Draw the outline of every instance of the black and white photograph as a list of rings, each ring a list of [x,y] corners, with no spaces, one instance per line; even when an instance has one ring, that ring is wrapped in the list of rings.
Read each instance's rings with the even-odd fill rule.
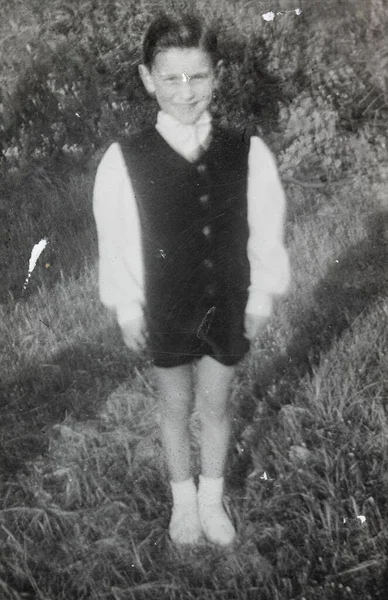
[[[388,589],[388,2],[379,0],[0,0],[0,600],[386,600]]]

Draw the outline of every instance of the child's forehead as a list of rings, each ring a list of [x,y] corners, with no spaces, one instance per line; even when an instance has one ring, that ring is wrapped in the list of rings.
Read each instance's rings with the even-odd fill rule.
[[[172,47],[167,49],[159,51],[156,55],[153,62],[153,68],[160,72],[186,72],[190,70],[209,70],[212,66],[212,61],[208,52],[198,47],[182,48],[176,47]]]

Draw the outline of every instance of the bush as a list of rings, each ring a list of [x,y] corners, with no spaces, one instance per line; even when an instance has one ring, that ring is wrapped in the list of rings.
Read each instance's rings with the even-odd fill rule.
[[[0,102],[3,167],[14,169],[25,168],[35,162],[86,162],[102,147],[122,132],[131,132],[152,121],[156,108],[144,92],[137,76],[142,33],[157,9],[164,6],[171,8],[171,2],[108,2],[100,0],[71,1],[64,5],[57,0],[52,0],[44,7],[34,1],[20,13],[20,1],[14,0],[14,7],[19,7],[19,24],[12,20],[15,35],[24,32],[25,49],[17,46],[14,61],[21,75],[16,79],[9,55],[5,71],[4,92]],[[332,126],[321,142],[328,148],[340,129],[356,131],[372,116],[378,129],[387,108],[384,64],[388,61],[383,38],[388,20],[383,0],[376,0],[365,6],[359,2],[354,11],[346,0],[334,6],[331,1],[323,7],[306,5],[300,16],[289,10],[267,23],[262,17],[265,3],[224,2],[222,7],[197,1],[197,7],[207,20],[213,20],[220,32],[220,40],[225,58],[224,76],[215,110],[219,120],[231,122],[241,129],[250,125],[266,133],[276,127],[279,105],[283,106],[278,123],[280,130],[294,128],[295,114],[310,99],[316,111],[329,111]],[[26,34],[20,15],[27,10],[32,24]],[[177,7],[188,7],[190,3],[183,1],[172,3]],[[314,127],[309,126],[307,135],[315,135]],[[284,1],[275,5],[284,10]],[[286,124],[286,113],[292,123]],[[287,138],[284,143],[294,143]]]

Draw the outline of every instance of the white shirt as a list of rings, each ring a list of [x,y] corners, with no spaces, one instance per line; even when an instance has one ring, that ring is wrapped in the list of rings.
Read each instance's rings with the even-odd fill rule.
[[[98,167],[93,191],[93,209],[97,228],[99,252],[99,287],[100,299],[104,305],[115,310],[120,325],[142,316],[144,301],[144,282],[140,222],[134,192],[119,143],[113,143],[105,153]],[[289,259],[284,244],[285,196],[273,155],[260,137],[251,137],[248,162],[248,184],[247,191],[249,236],[247,250],[250,267],[251,282],[246,312],[260,316],[270,316],[273,296],[285,293],[290,279]],[[160,111],[156,127],[159,132],[174,149],[191,161],[199,145],[205,144],[211,129],[211,118],[206,112],[195,125],[184,125]]]
[[[156,125],[156,129],[173,149],[190,161],[196,159],[198,151],[200,147],[204,148],[211,130],[211,115],[206,110],[200,117],[195,124],[191,125],[182,124],[168,114],[161,111],[159,111]]]

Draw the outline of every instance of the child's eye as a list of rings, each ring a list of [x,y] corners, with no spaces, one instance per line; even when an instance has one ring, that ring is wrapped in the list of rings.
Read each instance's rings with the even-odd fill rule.
[[[178,81],[178,78],[174,76],[170,76],[169,77],[165,77],[164,76],[163,81],[169,83],[174,83]]]

